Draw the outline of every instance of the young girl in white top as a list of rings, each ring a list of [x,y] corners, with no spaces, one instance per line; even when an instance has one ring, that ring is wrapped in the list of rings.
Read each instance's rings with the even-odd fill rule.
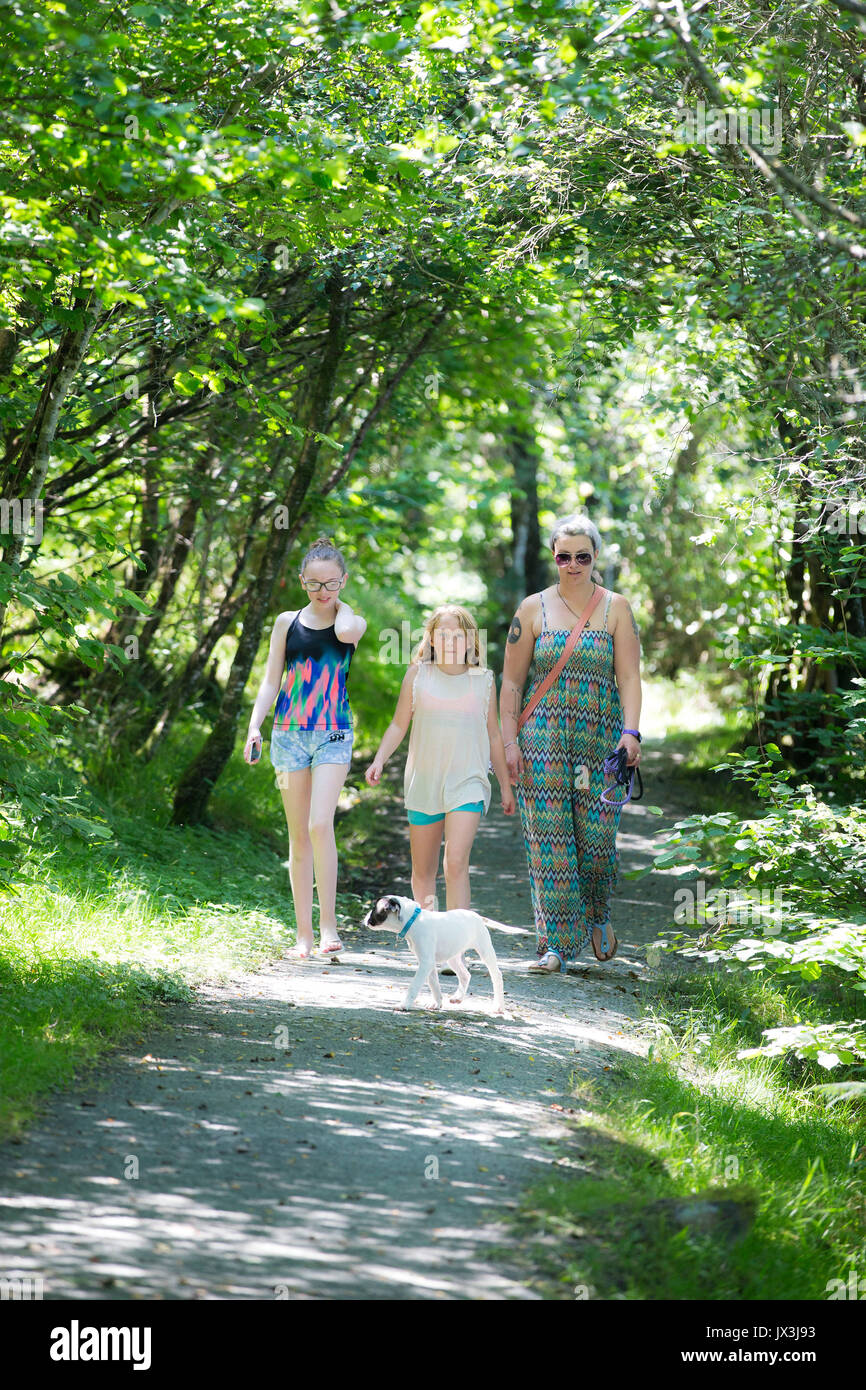
[[[480,664],[478,626],[466,609],[456,605],[442,605],[433,612],[402,683],[395,714],[365,775],[370,786],[378,784],[385,763],[402,741],[411,720],[412,728],[404,779],[404,796],[410,827],[413,897],[423,907],[436,910],[436,883],[443,832],[445,840],[444,867],[447,909],[470,906],[469,861],[472,845],[481,817],[488,810],[491,794],[488,770],[491,761],[500,787],[502,808],[508,816],[516,811],[496,709],[494,673]]]

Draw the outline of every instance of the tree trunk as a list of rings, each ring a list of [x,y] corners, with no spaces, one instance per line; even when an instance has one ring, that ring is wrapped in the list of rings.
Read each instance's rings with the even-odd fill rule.
[[[180,711],[189,704],[200,684],[205,669],[218,642],[247,603],[252,592],[249,586],[240,594],[233,593],[242,568],[238,566],[227,594],[205,636],[188,658],[183,668],[171,683],[161,708],[157,709],[148,721],[139,728],[137,735],[145,762],[152,759],[167,735]]]
[[[82,309],[80,324],[65,331],[50,366],[37,408],[31,421],[16,459],[12,461],[0,486],[3,496],[36,502],[41,498],[52,454],[52,448],[62,407],[81,365],[98,319],[98,309],[89,307]],[[12,534],[4,547],[3,561],[15,572],[19,567],[25,538],[23,534]],[[0,634],[5,624],[8,604],[0,603]]]
[[[189,704],[200,687],[206,667],[218,642],[248,603],[253,591],[253,581],[239,593],[235,592],[246,572],[248,556],[256,538],[261,512],[257,507],[251,513],[240,553],[216,615],[207,630],[201,633],[198,642],[179,673],[173,676],[161,706],[144,711],[135,733],[137,744],[146,762],[152,759],[165,739],[180,711]],[[278,485],[278,476],[283,460],[282,452],[268,471],[267,489]],[[206,569],[210,535],[205,531],[205,552],[202,562],[203,577]]]
[[[164,619],[187,561],[193,543],[196,520],[200,504],[199,499],[194,496],[189,498],[180,516],[175,530],[172,548],[163,571],[161,586],[151,615],[145,620],[138,638],[137,647],[138,660],[144,658],[159,627]]]
[[[528,426],[514,426],[505,438],[505,453],[512,470],[517,491],[511,493],[511,526],[513,541],[511,575],[511,613],[515,610],[524,597],[546,587],[547,575],[543,559],[538,516],[538,484],[537,480],[539,456],[538,445],[534,432]]]

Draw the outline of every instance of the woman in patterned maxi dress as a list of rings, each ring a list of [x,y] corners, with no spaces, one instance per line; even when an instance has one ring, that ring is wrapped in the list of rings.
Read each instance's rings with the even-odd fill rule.
[[[630,767],[640,762],[638,724],[641,702],[638,631],[627,599],[604,589],[564,668],[517,732],[518,716],[561,655],[570,632],[593,599],[597,586],[591,576],[600,545],[599,532],[586,517],[569,517],[555,525],[550,543],[559,572],[558,583],[520,603],[509,633],[501,693],[501,722],[511,780],[516,786],[530,877],[539,962],[531,968],[548,974],[565,968],[592,940],[599,959],[609,959],[618,947],[610,922],[609,900],[617,878],[616,838],[620,808],[602,801],[604,757],[615,747],[626,747]],[[534,678],[524,698],[523,690],[534,657]]]

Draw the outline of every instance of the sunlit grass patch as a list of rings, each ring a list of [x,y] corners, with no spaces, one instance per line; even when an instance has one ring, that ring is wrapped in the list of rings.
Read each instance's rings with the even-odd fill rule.
[[[642,1024],[654,1039],[648,1060],[626,1055],[604,1081],[575,1077],[574,1101],[581,1106],[580,1124],[549,1179],[528,1193],[518,1218],[539,1285],[549,1296],[639,1300],[684,1299],[786,1300],[827,1298],[829,1280],[842,1278],[863,1259],[862,1174],[865,1138],[862,1107],[855,1102],[831,1106],[808,1085],[823,1078],[818,1067],[800,1063],[794,1069],[778,1059],[736,1060],[736,1051],[772,1022],[817,1004],[753,979],[691,978],[662,983]]]
[[[102,794],[115,838],[96,843],[53,835],[50,825],[39,830],[24,861],[15,888],[0,901],[0,1132],[17,1133],[32,1117],[37,1098],[72,1079],[80,1067],[93,1062],[114,1043],[158,1024],[165,1003],[189,998],[196,983],[254,969],[294,944],[296,932],[286,863],[266,839],[244,827],[218,829],[168,826],[157,818],[159,769],[125,769],[118,763],[110,795]],[[357,903],[344,895],[338,902],[339,924],[357,919]],[[283,813],[272,784],[270,790],[280,817]]]

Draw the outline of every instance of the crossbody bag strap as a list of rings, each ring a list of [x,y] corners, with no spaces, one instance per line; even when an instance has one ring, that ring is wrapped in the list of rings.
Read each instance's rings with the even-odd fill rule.
[[[517,726],[519,730],[553,683],[558,677],[573,651],[580,633],[597,605],[606,591],[599,586],[589,603],[582,618],[571,631],[560,658],[534,693],[527,705],[519,716]]]

